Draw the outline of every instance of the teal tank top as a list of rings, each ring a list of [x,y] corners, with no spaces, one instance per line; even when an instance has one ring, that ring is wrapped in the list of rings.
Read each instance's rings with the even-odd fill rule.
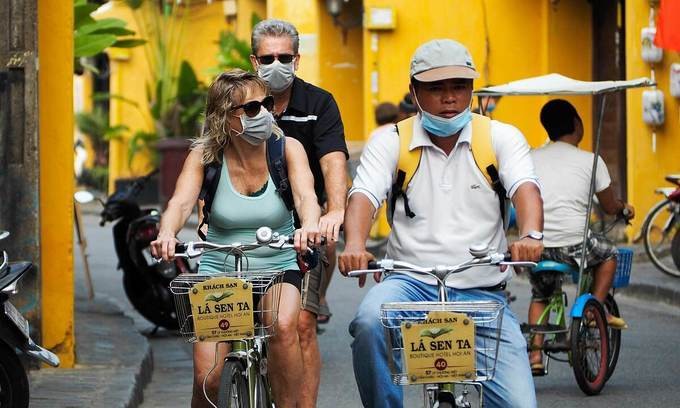
[[[284,202],[276,191],[274,183],[270,176],[264,193],[257,196],[245,196],[236,191],[231,182],[226,161],[222,162],[220,179],[213,202],[207,236],[207,241],[221,244],[242,243],[251,243],[256,241],[255,232],[261,226],[271,227],[272,231],[291,236],[294,232],[294,224],[292,211],[288,211]],[[243,257],[242,264],[243,270],[299,270],[296,253],[293,249],[281,250],[264,247],[246,252],[247,258]],[[234,257],[221,252],[208,252],[201,257],[199,273],[206,274],[212,274],[235,270]]]

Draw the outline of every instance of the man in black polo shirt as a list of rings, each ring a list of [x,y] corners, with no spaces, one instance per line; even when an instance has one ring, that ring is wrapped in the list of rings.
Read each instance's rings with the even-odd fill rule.
[[[261,78],[268,82],[275,102],[274,113],[277,123],[287,136],[293,137],[303,143],[315,181],[315,189],[320,205],[325,204],[326,213],[320,218],[319,230],[329,240],[325,251],[330,264],[325,267],[331,274],[335,266],[335,244],[343,221],[347,187],[346,174],[346,161],[348,156],[343,127],[338,107],[331,94],[296,77],[295,72],[299,63],[299,35],[294,26],[285,21],[270,19],[259,22],[253,29],[251,62]],[[304,376],[301,392],[302,406],[316,407],[321,363],[316,334],[316,319],[319,312],[319,291],[322,279],[321,261],[319,267],[307,273],[303,285],[303,309],[300,314],[298,329],[303,358]]]

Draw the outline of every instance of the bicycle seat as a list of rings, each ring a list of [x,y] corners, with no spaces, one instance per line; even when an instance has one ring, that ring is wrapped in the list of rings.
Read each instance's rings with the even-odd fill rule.
[[[668,175],[664,178],[668,181],[672,183],[680,186],[680,174],[670,174],[672,175]]]
[[[559,272],[567,274],[571,274],[575,272],[578,272],[578,268],[568,264],[548,260],[538,262],[537,266],[532,269],[532,273],[553,272]]]

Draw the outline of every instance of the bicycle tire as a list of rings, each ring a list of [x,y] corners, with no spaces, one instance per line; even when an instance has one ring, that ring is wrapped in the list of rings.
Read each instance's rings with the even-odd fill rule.
[[[671,256],[676,267],[680,270],[680,228],[675,234],[674,238],[672,239],[671,246]]]
[[[24,367],[21,362],[14,349],[0,342],[0,407],[25,408],[29,407],[29,386],[27,376]]]
[[[669,266],[662,262],[658,255],[651,238],[653,231],[654,221],[659,214],[674,202],[668,199],[665,199],[656,204],[649,212],[642,226],[642,232],[645,250],[647,255],[650,260],[658,269],[667,274],[674,277],[680,277],[680,268],[676,265]],[[675,219],[672,222],[676,224],[680,224],[680,220]],[[669,252],[671,243],[669,239]],[[677,217],[677,215],[671,215],[671,217]],[[676,234],[669,238],[673,239]]]
[[[609,351],[608,366],[606,380],[609,380],[615,369],[618,361],[619,354],[621,347],[621,330],[615,329],[608,326]],[[618,306],[612,294],[608,294],[606,300],[605,298],[604,306],[607,312],[612,315],[621,318]]]
[[[259,408],[270,408],[273,406],[272,402],[270,385],[267,376],[263,374],[258,374],[257,378],[256,389],[257,394],[256,399],[256,406]]]
[[[582,317],[576,317],[572,319],[570,334],[572,368],[579,388],[587,395],[594,395],[599,394],[606,383],[606,377],[608,369],[608,346],[606,316],[603,306],[596,299],[591,298],[584,305]]]
[[[220,379],[218,395],[218,408],[249,408],[249,392],[247,380],[244,374],[244,367],[241,361],[235,360],[227,360],[224,364]]]

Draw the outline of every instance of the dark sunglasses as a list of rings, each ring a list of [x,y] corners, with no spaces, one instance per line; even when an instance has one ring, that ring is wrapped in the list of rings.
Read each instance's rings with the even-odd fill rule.
[[[247,116],[252,117],[257,116],[261,110],[262,105],[267,111],[272,112],[274,105],[274,100],[272,95],[266,97],[261,101],[251,101],[247,103],[234,107],[230,110],[234,111],[242,108]]]
[[[287,64],[292,62],[296,55],[286,54],[279,54],[278,56],[272,55],[265,55],[256,57],[259,63],[263,65],[268,65],[273,63],[277,59],[283,64]]]

